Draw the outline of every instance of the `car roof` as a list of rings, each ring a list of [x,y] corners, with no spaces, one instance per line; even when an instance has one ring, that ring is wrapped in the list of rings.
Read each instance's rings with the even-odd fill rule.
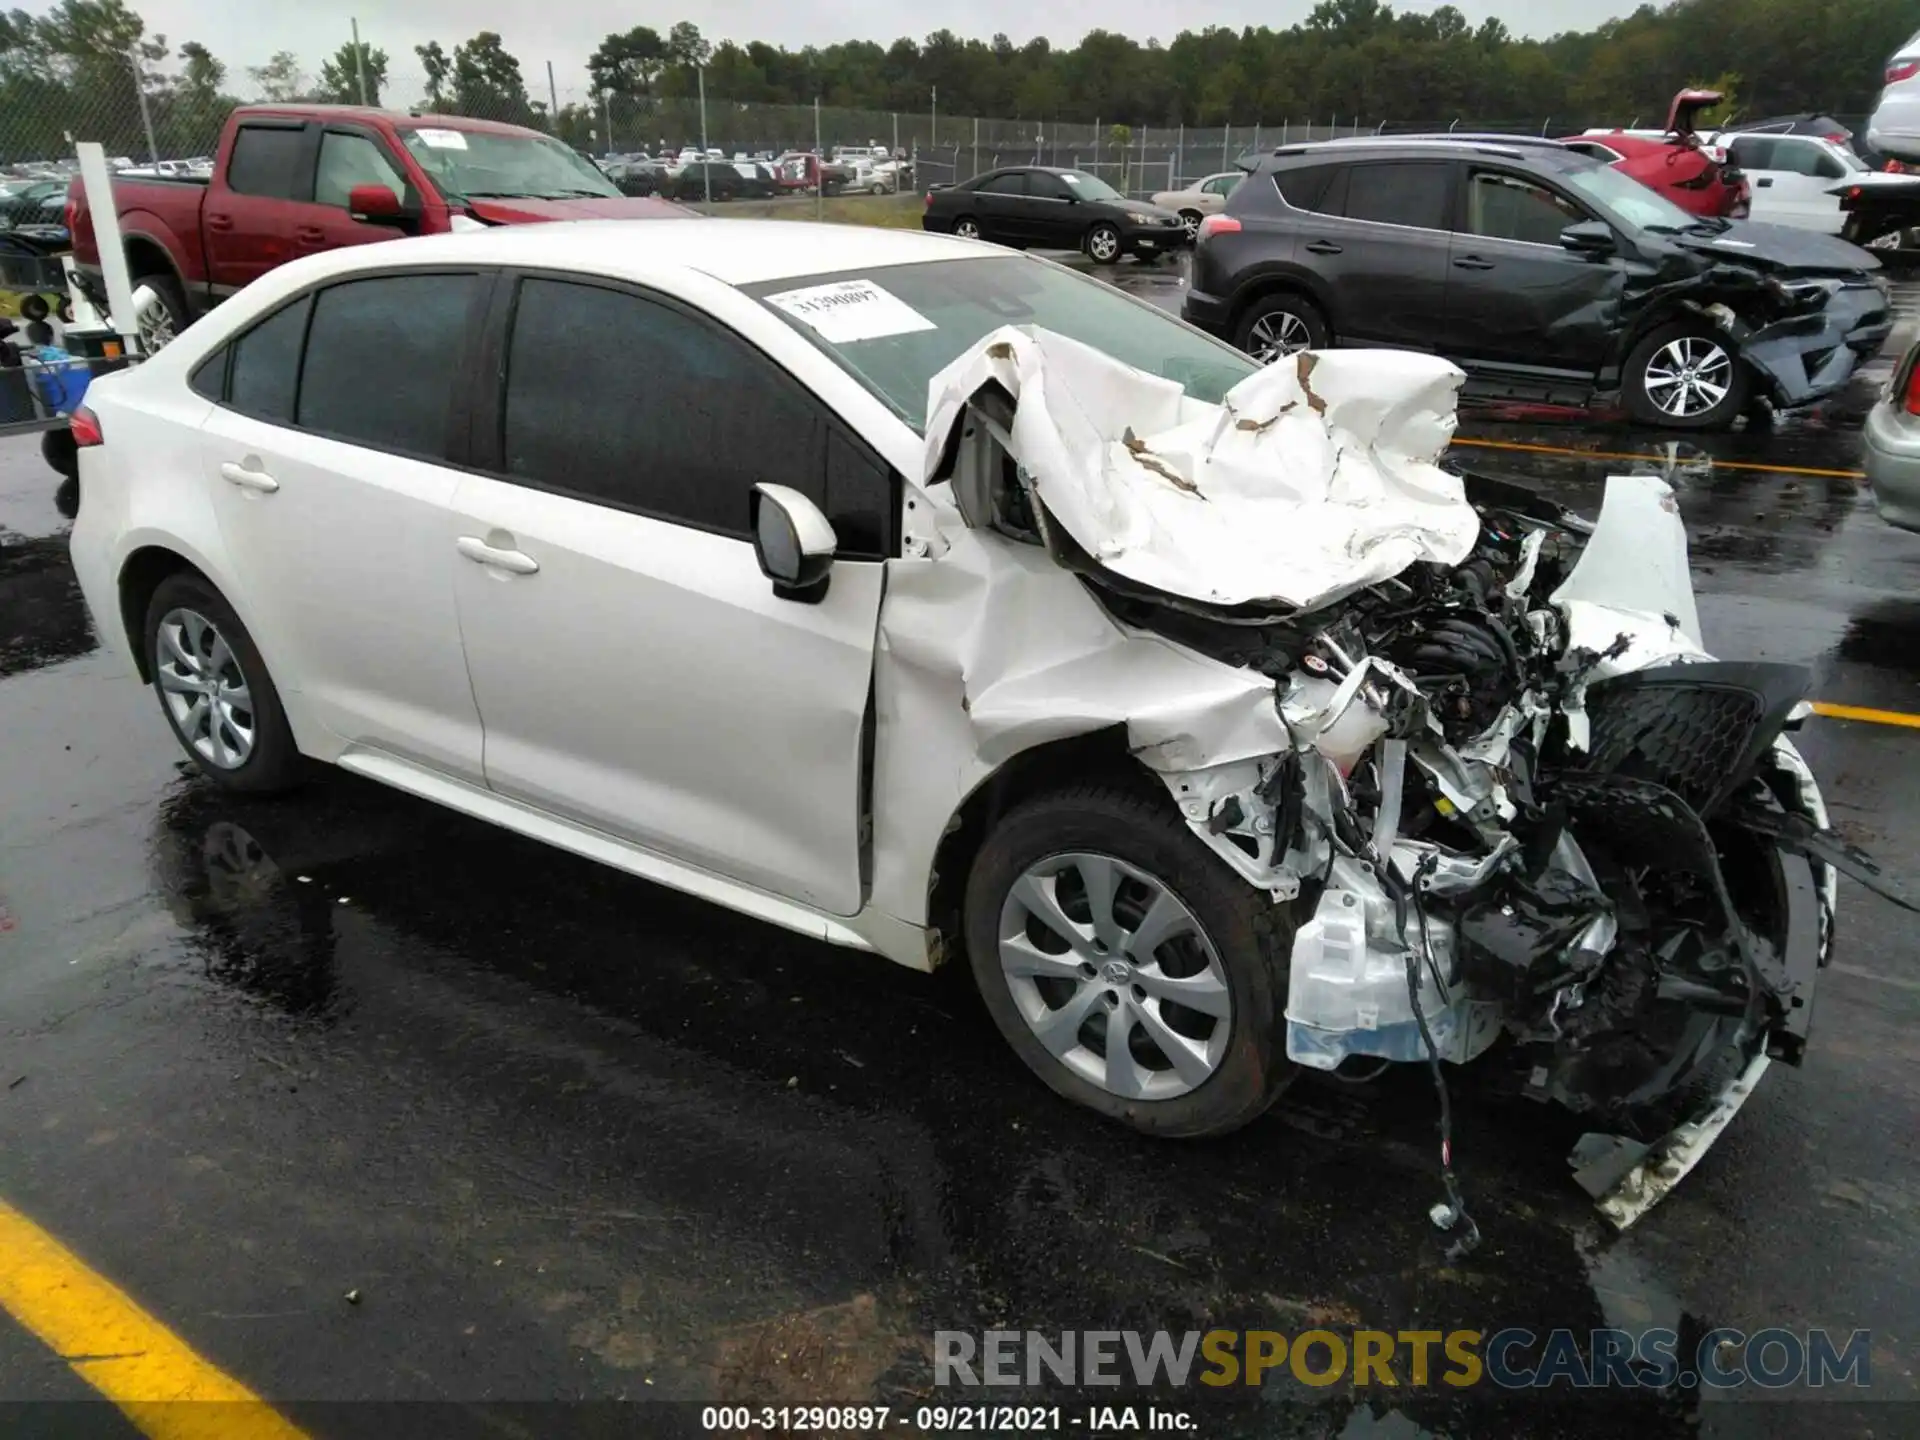
[[[1535,136],[1437,134],[1405,136],[1353,137],[1279,147],[1264,163],[1270,165],[1278,161],[1311,157],[1326,158],[1370,154],[1376,158],[1396,156],[1406,158],[1438,154],[1461,155],[1495,155],[1508,160],[1533,160],[1560,169],[1579,168],[1602,165],[1597,159],[1567,148],[1558,141]]]
[[[298,263],[306,280],[400,265],[442,267],[449,265],[549,266],[616,277],[646,271],[679,268],[737,287],[786,278],[947,260],[990,259],[1008,253],[979,243],[915,231],[794,221],[718,218],[572,221],[496,227],[484,231],[417,237],[389,246],[343,247]]]

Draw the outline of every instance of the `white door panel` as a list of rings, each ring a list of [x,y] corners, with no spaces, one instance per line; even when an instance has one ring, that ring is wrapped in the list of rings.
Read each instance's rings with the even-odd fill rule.
[[[835,914],[854,915],[862,903],[860,854],[861,742],[884,569],[880,563],[841,562],[823,602],[813,606],[775,598],[749,542],[497,480],[466,475],[454,499],[458,534],[447,539],[468,665],[484,728],[486,782],[498,792],[711,870]]]
[[[443,467],[338,442],[215,407],[202,430],[202,452],[208,491],[256,626],[266,630],[283,669],[273,677],[279,690],[296,695],[306,715],[348,742],[375,746],[470,780],[482,778],[481,729],[462,653],[453,589],[456,527],[449,507],[459,475]]]

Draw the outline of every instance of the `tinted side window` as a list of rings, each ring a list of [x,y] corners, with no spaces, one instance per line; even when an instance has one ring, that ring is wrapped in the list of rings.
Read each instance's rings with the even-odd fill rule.
[[[510,342],[501,449],[507,474],[571,493],[731,535],[747,534],[748,496],[756,480],[789,485],[829,510],[825,482],[826,412],[794,380],[736,336],[673,307],[615,291],[557,281],[529,279],[522,283]]]
[[[1330,182],[1338,167],[1327,165],[1317,165],[1279,170],[1274,173],[1274,180],[1284,198],[1293,208],[1306,211],[1320,210]]]
[[[1776,141],[1770,138],[1751,136],[1744,136],[1734,140],[1729,147],[1729,160],[1742,169],[1765,170],[1776,168],[1774,164]]]
[[[1349,168],[1345,209],[1347,218],[1433,230],[1447,230],[1450,194],[1453,177],[1452,165],[1442,162],[1418,161],[1353,165]]]
[[[480,283],[474,275],[402,275],[352,281],[322,290],[314,304],[299,394],[297,424],[344,440],[433,459],[444,457],[454,381],[467,338],[468,316]]]
[[[365,136],[327,131],[321,138],[313,199],[318,203],[346,208],[352,188],[361,185],[381,185],[391,190],[397,198],[406,198],[408,187],[398,167],[379,145]]]
[[[218,402],[224,398],[228,352],[227,347],[223,347],[198,364],[189,376],[189,387],[203,398]]]
[[[1550,190],[1511,174],[1486,171],[1474,172],[1468,191],[1467,234],[1557,247],[1562,230],[1589,218],[1579,207]]]
[[[227,186],[237,193],[282,199],[295,199],[304,196],[306,176],[301,173],[306,155],[306,137],[303,129],[243,125],[236,133],[227,171]]]
[[[1027,192],[1026,177],[1024,173],[1016,172],[1009,174],[990,177],[977,187],[981,191],[987,193],[1021,195]]]
[[[282,424],[293,423],[303,341],[312,304],[311,297],[302,297],[260,322],[233,342],[233,362],[228,382],[228,404],[236,410],[262,420]]]

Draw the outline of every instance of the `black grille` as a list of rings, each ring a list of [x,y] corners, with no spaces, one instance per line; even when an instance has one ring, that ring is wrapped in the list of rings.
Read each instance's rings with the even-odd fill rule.
[[[1590,726],[1587,754],[1568,756],[1564,768],[1591,774],[1611,774],[1654,782],[1673,792],[1700,816],[1710,816],[1748,777],[1759,756],[1780,731],[1790,710],[1805,694],[1811,677],[1800,667],[1761,664],[1707,663],[1666,667],[1596,684],[1589,689],[1586,705]]]

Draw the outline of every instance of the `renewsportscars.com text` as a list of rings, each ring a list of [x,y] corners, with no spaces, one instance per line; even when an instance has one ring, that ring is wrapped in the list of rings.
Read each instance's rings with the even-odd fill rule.
[[[1035,1386],[1050,1382],[1070,1386],[1257,1386],[1272,1382],[1325,1386],[1345,1381],[1356,1386],[1401,1387],[1599,1388],[1869,1386],[1871,1331],[1855,1330],[1840,1339],[1821,1329],[1711,1330],[1693,1340],[1666,1328],[1533,1331],[1513,1326],[1489,1333],[1481,1330],[1231,1331],[1038,1331],[935,1332],[934,1381],[939,1386]]]

